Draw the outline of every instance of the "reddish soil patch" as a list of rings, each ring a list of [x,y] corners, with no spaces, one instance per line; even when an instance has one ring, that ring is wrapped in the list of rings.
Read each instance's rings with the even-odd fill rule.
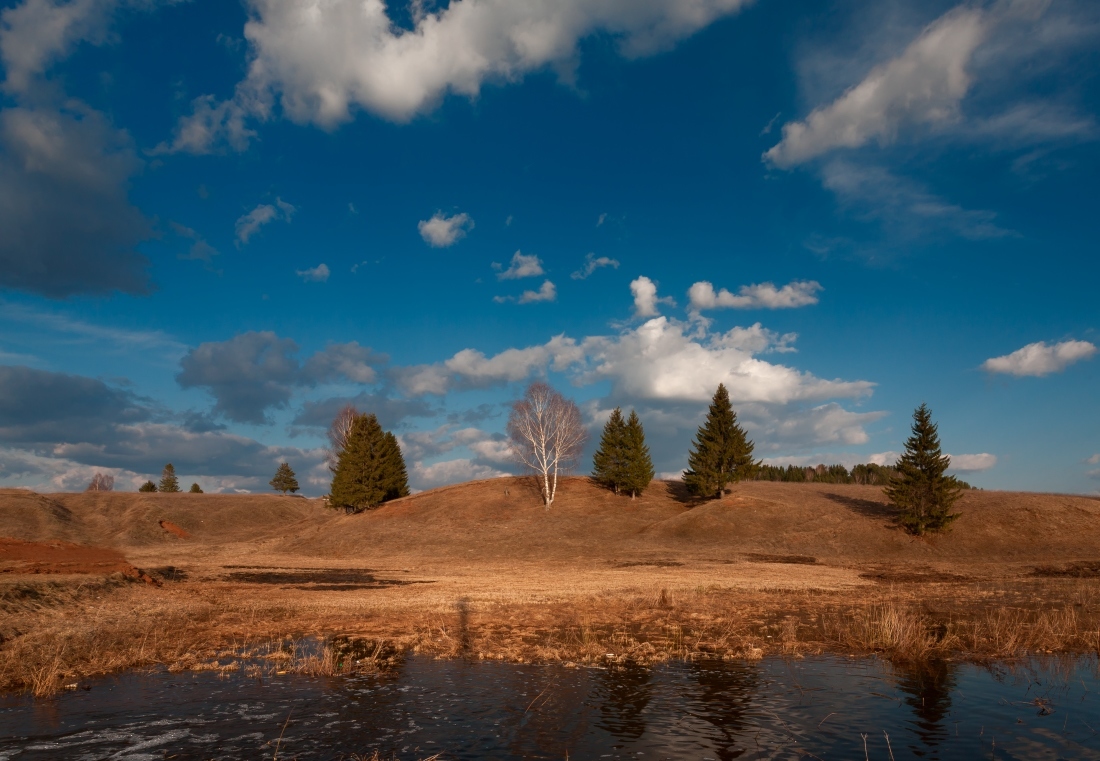
[[[89,574],[106,575],[120,572],[126,577],[152,584],[159,583],[129,563],[122,554],[113,549],[94,547],[66,542],[39,543],[0,537],[0,573],[45,574]]]
[[[159,524],[165,531],[174,535],[182,539],[187,539],[191,538],[191,534],[181,527],[170,521],[160,519]]]

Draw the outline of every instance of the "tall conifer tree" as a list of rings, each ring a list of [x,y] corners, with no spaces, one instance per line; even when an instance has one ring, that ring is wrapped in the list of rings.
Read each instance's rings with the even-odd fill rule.
[[[382,466],[386,477],[384,501],[409,495],[408,485],[407,470],[398,441],[392,432],[385,432],[384,437],[384,453]]]
[[[942,454],[937,425],[932,422],[931,413],[925,403],[914,411],[911,435],[905,443],[905,451],[896,464],[897,474],[891,483],[884,490],[886,495],[899,510],[898,521],[908,531],[917,535],[945,530],[960,515],[950,510],[964,488],[956,478],[944,474],[950,465],[950,458]]]
[[[605,424],[599,446],[594,456],[592,478],[598,483],[618,493],[626,477],[625,456],[625,447],[626,427],[620,407],[616,407]]]
[[[757,464],[752,457],[754,445],[738,422],[724,384],[720,384],[711,402],[705,422],[698,431],[688,459],[689,470],[683,476],[690,493],[700,496],[720,496],[726,484],[751,477]]]
[[[159,492],[175,493],[181,491],[179,485],[178,479],[176,475],[174,466],[169,462],[164,467],[158,488]]]
[[[386,500],[408,495],[407,473],[402,453],[394,434],[383,431],[374,414],[357,415],[349,431],[345,445],[339,455],[330,492],[330,502],[333,506],[358,511],[375,507]]]
[[[630,492],[632,500],[636,495],[643,493],[655,475],[649,451],[645,442],[644,431],[637,413],[632,410],[624,428],[625,477],[622,483],[622,490]]]

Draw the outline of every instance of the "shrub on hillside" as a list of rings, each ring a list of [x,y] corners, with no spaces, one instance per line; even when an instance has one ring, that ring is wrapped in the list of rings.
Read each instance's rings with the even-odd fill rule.
[[[143,484],[139,487],[138,491],[147,493],[156,492],[158,491],[157,486],[152,480],[148,480]]]
[[[189,489],[189,493],[200,494],[204,493],[199,484],[193,483]]]

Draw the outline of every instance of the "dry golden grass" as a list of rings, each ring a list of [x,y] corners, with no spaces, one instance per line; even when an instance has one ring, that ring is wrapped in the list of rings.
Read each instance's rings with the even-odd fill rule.
[[[27,540],[63,538],[114,548],[164,583],[160,588],[114,578],[0,575],[0,690],[26,689],[45,695],[87,675],[160,664],[173,669],[330,674],[385,668],[404,654],[571,663],[653,663],[673,659],[742,658],[827,652],[879,653],[902,661],[944,657],[1009,658],[1028,653],[1095,653],[1100,645],[1100,605],[1090,576],[1100,568],[1100,501],[1075,497],[970,492],[960,504],[964,514],[950,535],[918,541],[892,527],[879,488],[776,484],[745,484],[721,501],[692,505],[670,484],[658,483],[639,500],[621,499],[577,479],[566,483],[554,508],[544,512],[525,482],[509,479],[465,485],[409,497],[367,514],[344,517],[307,500],[269,496],[88,494],[0,497],[0,533]],[[191,539],[163,530],[162,521],[181,527]]]

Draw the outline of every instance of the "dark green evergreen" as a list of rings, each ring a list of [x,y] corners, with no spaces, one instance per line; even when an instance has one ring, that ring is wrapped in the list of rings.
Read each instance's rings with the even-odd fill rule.
[[[195,494],[200,494],[204,493],[200,486],[196,483],[193,483],[190,488],[189,492]]]
[[[705,422],[698,432],[688,459],[689,468],[684,475],[684,480],[690,492],[695,495],[720,497],[727,484],[752,477],[757,466],[752,457],[754,446],[738,423],[724,384],[720,384],[711,402]]]
[[[356,512],[375,507],[385,501],[408,495],[407,473],[402,453],[394,434],[383,431],[374,414],[364,414],[356,417],[347,438],[347,442],[338,459],[330,492],[330,502],[332,506]]]
[[[139,487],[138,491],[148,493],[157,492],[157,486],[152,480],[148,480],[143,484]]]
[[[275,475],[269,483],[274,490],[279,491],[285,496],[288,491],[292,493],[299,491],[299,485],[296,479],[296,475],[287,462],[283,462],[279,466]]]
[[[620,407],[616,407],[605,424],[598,448],[594,456],[592,477],[597,483],[618,493],[626,479],[626,427]]]
[[[174,467],[170,462],[164,467],[158,487],[159,492],[173,493],[177,493],[181,491]]]
[[[951,509],[964,487],[955,477],[945,475],[951,459],[942,453],[936,424],[932,422],[931,413],[926,404],[922,404],[913,414],[912,434],[905,444],[905,451],[896,464],[897,476],[884,490],[886,495],[898,509],[898,521],[909,532],[917,535],[944,530],[959,517],[959,513],[951,513]]]
[[[624,461],[625,467],[624,478],[621,484],[622,491],[630,491],[632,500],[636,495],[643,493],[655,475],[649,451],[645,441],[644,431],[637,413],[632,410],[624,429]]]
[[[390,432],[385,432],[384,437],[384,448],[383,467],[386,477],[384,501],[403,497],[409,495],[407,472],[406,467],[399,444],[395,436]]]

